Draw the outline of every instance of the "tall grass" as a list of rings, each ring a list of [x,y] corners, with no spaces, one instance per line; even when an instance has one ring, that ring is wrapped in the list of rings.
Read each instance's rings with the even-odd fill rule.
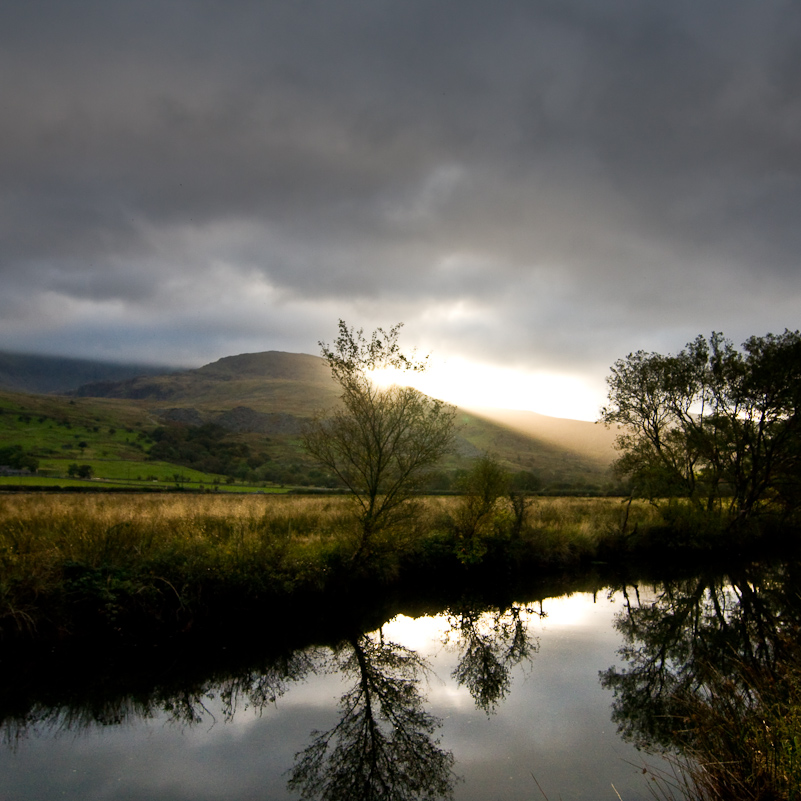
[[[618,498],[542,498],[532,505],[527,517],[527,524],[531,538],[537,542],[543,553],[550,554],[553,559],[567,561],[580,557],[593,557],[602,555],[607,551],[620,551],[633,533],[658,523],[659,519],[656,509],[646,502],[638,501],[631,504]]]
[[[199,593],[234,589],[241,594],[287,591],[300,584],[313,584],[324,579],[326,558],[348,545],[345,498],[318,498],[187,496],[125,496],[10,496],[0,497],[0,626],[5,630],[34,629],[43,623],[44,610],[50,609],[51,625],[62,626],[66,606],[91,606],[91,614],[111,622],[125,611],[150,609],[155,614],[167,606],[184,610],[198,599]]]
[[[796,641],[787,653],[773,665],[757,667],[739,661],[733,673],[726,674],[711,667],[701,692],[678,699],[685,715],[676,721],[679,750],[667,759],[673,764],[673,772],[651,771],[651,791],[661,801],[796,801],[801,797],[801,669],[799,665],[801,649]]]
[[[121,629],[148,618],[163,625],[186,625],[200,610],[261,598],[347,586],[354,577],[387,583],[423,567],[431,571],[460,568],[455,528],[460,497],[418,499],[404,523],[378,537],[368,562],[354,562],[358,537],[348,496],[319,497],[180,495],[92,495],[0,495],[0,634],[47,631],[71,632],[77,616],[83,623]],[[623,530],[624,506],[616,499],[536,499],[517,511],[504,499],[482,531],[481,557],[511,566],[521,563],[544,566],[574,564],[619,549],[626,536]],[[634,519],[647,520],[650,513],[647,505],[637,505],[625,522],[630,528]]]

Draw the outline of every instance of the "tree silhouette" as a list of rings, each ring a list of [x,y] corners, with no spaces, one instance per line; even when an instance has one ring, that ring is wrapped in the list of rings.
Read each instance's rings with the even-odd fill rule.
[[[379,387],[369,377],[373,370],[388,367],[412,372],[425,370],[425,360],[419,361],[402,353],[397,342],[401,323],[388,331],[378,328],[367,341],[362,330],[355,331],[340,320],[339,333],[333,347],[321,342],[321,352],[341,390],[340,406],[327,417],[315,419],[305,427],[303,434],[305,447],[318,462],[338,477],[352,494],[361,533],[357,556],[367,552],[375,533],[405,518],[411,496],[427,479],[431,470],[450,449],[453,438],[455,408],[409,387]]]
[[[801,439],[801,333],[786,330],[783,334],[749,338],[739,351],[718,332],[708,338],[698,337],[675,356],[637,351],[615,362],[607,379],[609,405],[602,410],[603,423],[623,426],[617,443],[622,455],[615,465],[619,474],[630,479],[637,494],[663,504],[665,499],[684,497],[700,512],[715,513],[738,523],[768,507],[793,511],[801,505]]]
[[[290,773],[289,788],[301,793],[303,798],[324,801],[404,801],[450,797],[455,778],[452,770],[454,759],[452,753],[441,749],[433,734],[440,722],[424,710],[419,688],[419,677],[428,667],[415,652],[375,634],[356,637],[344,644],[336,658],[336,667],[356,680],[340,700],[341,720],[327,732],[313,732],[311,745],[296,755],[296,763]]]
[[[456,645],[461,651],[461,659],[452,674],[460,686],[466,686],[477,706],[489,715],[506,696],[511,688],[511,671],[514,666],[531,657],[540,646],[528,636],[526,615],[533,611],[527,607],[514,605],[504,610],[491,610],[467,604],[447,610],[451,630],[445,635],[448,642],[454,637]]]

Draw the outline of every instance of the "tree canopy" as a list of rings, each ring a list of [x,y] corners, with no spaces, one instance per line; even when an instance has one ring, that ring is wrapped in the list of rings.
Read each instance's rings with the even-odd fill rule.
[[[749,338],[739,349],[717,332],[707,339],[700,335],[675,356],[639,351],[615,362],[607,379],[609,404],[601,411],[604,424],[623,426],[617,444],[621,454],[615,469],[631,481],[634,494],[654,499],[684,497],[703,510],[719,512],[740,522],[769,505],[791,512],[801,504],[799,408],[801,400],[801,334],[787,330],[783,334]]]

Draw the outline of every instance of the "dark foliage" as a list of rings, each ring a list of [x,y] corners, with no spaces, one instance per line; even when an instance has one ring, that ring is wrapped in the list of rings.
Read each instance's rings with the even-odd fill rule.
[[[12,445],[0,448],[0,467],[8,467],[14,470],[27,470],[33,473],[37,471],[39,466],[38,460],[27,452],[19,445]]]
[[[740,523],[765,510],[796,511],[801,505],[801,332],[749,338],[739,351],[718,332],[707,340],[700,336],[675,356],[638,351],[616,362],[608,379],[610,404],[601,412],[604,423],[624,427],[617,443],[622,455],[616,465],[618,474],[629,479],[634,494],[653,499],[685,498],[697,512],[711,514]]]
[[[150,434],[154,442],[149,451],[149,457],[196,469],[204,472],[235,476],[242,472],[247,473],[253,460],[249,447],[245,444],[230,440],[225,429],[214,424],[206,424],[198,426],[190,426],[176,424],[158,427]]]

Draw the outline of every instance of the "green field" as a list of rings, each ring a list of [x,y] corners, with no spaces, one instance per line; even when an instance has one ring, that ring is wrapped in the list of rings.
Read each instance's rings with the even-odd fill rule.
[[[80,488],[86,490],[151,490],[158,489],[168,491],[177,489],[207,492],[238,493],[287,494],[292,488],[258,485],[217,483],[198,481],[184,481],[176,482],[171,479],[143,481],[103,478],[79,479],[67,477],[63,478],[35,476],[0,476],[0,488],[48,488]]]
[[[166,462],[157,461],[79,458],[79,463],[91,465],[93,477],[119,481],[189,483],[216,484],[225,483],[225,477],[201,472],[193,469],[174,465]],[[67,476],[70,464],[75,463],[77,459],[42,459],[40,462],[39,475],[49,477]]]
[[[148,458],[147,451],[152,442],[150,433],[158,423],[148,411],[131,402],[105,399],[71,399],[60,397],[0,393],[0,447],[18,446],[38,460],[39,468],[35,476],[0,476],[0,486],[60,487],[151,488],[155,486],[179,486],[184,489],[250,492],[283,492],[287,490],[262,482],[233,482],[224,475],[204,472],[176,464]],[[79,479],[69,476],[70,465],[89,465],[92,479]]]

